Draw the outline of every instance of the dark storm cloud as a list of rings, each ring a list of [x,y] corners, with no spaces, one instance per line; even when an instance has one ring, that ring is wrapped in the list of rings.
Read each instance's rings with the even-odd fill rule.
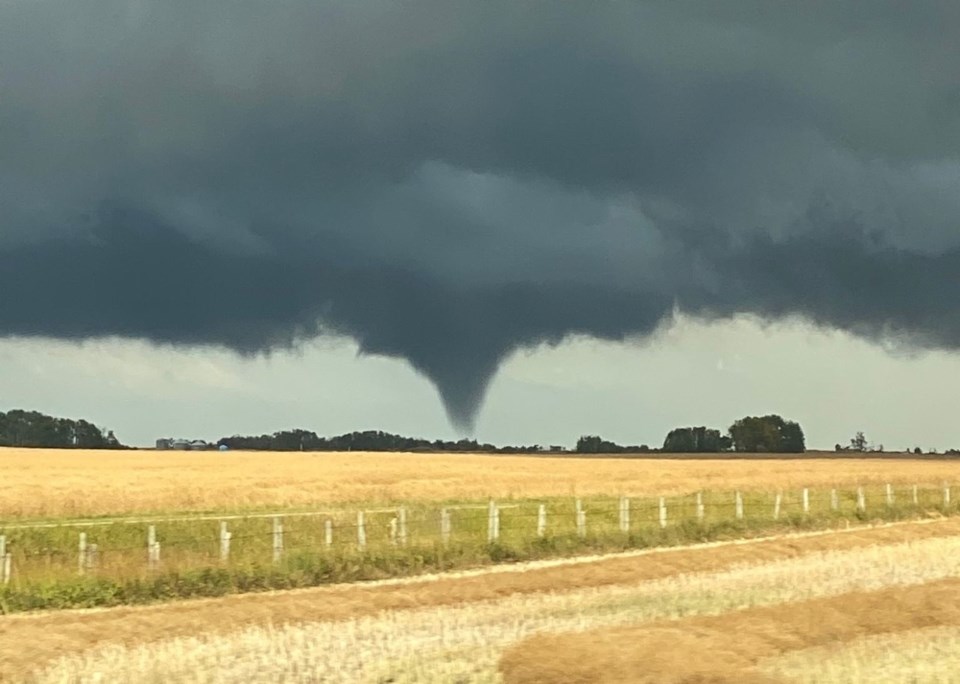
[[[769,317],[794,315],[868,336],[903,335],[924,346],[960,346],[960,53],[955,46],[960,17],[955,3],[487,3],[119,0],[82,3],[34,0],[0,6],[0,335],[129,336],[176,344],[221,344],[249,353],[329,332],[353,336],[365,352],[403,357],[437,383],[453,422],[468,429],[490,377],[510,350],[579,333],[615,340],[651,332],[676,307],[706,317],[752,312]]]

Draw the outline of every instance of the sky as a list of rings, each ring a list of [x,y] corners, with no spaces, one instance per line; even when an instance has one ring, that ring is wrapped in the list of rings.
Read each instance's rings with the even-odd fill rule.
[[[776,412],[802,423],[812,445],[829,447],[859,431],[890,448],[960,446],[950,409],[960,336],[960,184],[960,7],[952,2],[737,2],[490,3],[365,0],[193,1],[181,0],[15,0],[0,5],[0,408],[24,407],[94,420],[135,445],[163,436],[213,437],[301,426],[325,434],[372,428],[426,437],[474,436],[487,442],[572,444],[581,433],[655,446],[672,426],[706,424],[724,428],[741,415]]]

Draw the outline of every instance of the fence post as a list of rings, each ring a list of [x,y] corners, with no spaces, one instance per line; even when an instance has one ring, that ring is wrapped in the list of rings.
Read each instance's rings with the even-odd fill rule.
[[[148,537],[147,541],[148,551],[148,566],[151,570],[156,568],[160,560],[160,543],[157,539],[156,534],[156,529],[155,525],[150,525],[148,528]]]
[[[736,519],[743,519],[744,514],[743,501],[742,496],[739,490],[735,494],[735,515]]]
[[[773,516],[774,520],[779,520],[780,516],[782,500],[782,492],[777,492],[775,496]]]
[[[857,510],[860,512],[866,512],[866,505],[864,492],[863,487],[857,487]]]
[[[87,535],[84,531],[79,533],[78,552],[78,574],[83,575],[85,572],[87,565]],[[1,547],[0,550],[0,558],[2,558],[4,554]]]
[[[488,542],[493,543],[498,541],[500,531],[499,510],[494,500],[491,499],[488,508]]]
[[[8,584],[10,580],[11,568],[11,564],[10,559],[12,555],[7,553],[6,535],[0,535],[0,584]]]
[[[325,546],[329,547],[332,546],[333,540],[333,523],[331,519],[326,519],[324,523]]]
[[[405,507],[401,507],[398,511],[398,541],[401,546],[406,546],[408,538],[407,529],[407,510]]]
[[[702,492],[696,492],[696,514],[698,521],[703,522],[705,515],[705,511]]]
[[[629,498],[621,496],[619,502],[619,527],[621,532],[628,533],[630,529],[630,505]]]
[[[393,545],[397,545],[398,541],[398,521],[397,517],[392,517],[389,522],[389,536],[390,540]]]
[[[809,488],[803,488],[802,493],[802,508],[805,515],[809,513]]]
[[[273,563],[279,563],[283,554],[283,519],[279,515],[272,518],[273,524],[272,537]]]
[[[893,506],[894,502],[894,493],[891,484],[887,483],[886,486],[886,503],[888,507]]]
[[[586,535],[586,515],[583,509],[581,499],[577,498],[575,501],[575,509],[577,533],[580,538],[584,538]]]
[[[545,536],[546,532],[547,517],[546,506],[545,504],[541,503],[538,508],[537,527],[537,535],[541,538]]]
[[[359,549],[364,549],[366,545],[365,519],[363,510],[357,512],[357,541]]]
[[[950,486],[945,483],[944,486],[943,493],[944,507],[946,508],[950,506],[951,502],[951,495]]]
[[[667,524],[667,512],[666,505],[664,497],[660,497],[658,509],[659,509],[659,523],[661,528],[665,528]]]
[[[444,545],[448,544],[450,540],[451,530],[451,518],[449,509],[443,508],[440,513],[440,526],[441,540]]]
[[[912,491],[912,498],[914,506],[919,506],[919,498],[918,485],[914,483]]]
[[[228,523],[225,521],[221,521],[219,526],[220,556],[221,562],[226,562],[229,560],[230,550],[230,544],[232,535],[228,530]]]
[[[838,493],[836,489],[831,489],[831,508],[834,512],[839,510],[839,498]]]

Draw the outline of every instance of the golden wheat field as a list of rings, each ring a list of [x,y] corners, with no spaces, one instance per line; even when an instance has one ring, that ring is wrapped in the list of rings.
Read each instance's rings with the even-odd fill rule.
[[[937,483],[958,479],[960,462],[946,460],[805,458],[793,460],[759,459],[744,460],[589,458],[449,454],[321,453],[98,451],[0,448],[0,518],[74,517],[138,513],[210,511],[267,508],[297,508],[366,502],[424,501],[603,494],[670,495],[703,490],[815,487],[880,483]]]
[[[10,681],[59,682],[597,682],[789,682],[956,681],[960,619],[960,520],[939,520],[828,532],[804,533],[775,539],[716,543],[681,549],[634,552],[620,557],[559,561],[410,580],[194,601],[146,607],[9,616],[0,620],[0,676]],[[880,679],[873,658],[880,649],[897,679]]]

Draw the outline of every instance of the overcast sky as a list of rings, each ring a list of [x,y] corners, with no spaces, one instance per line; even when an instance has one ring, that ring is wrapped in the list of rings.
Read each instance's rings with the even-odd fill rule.
[[[956,2],[669,2],[551,3],[353,0],[90,0],[13,0],[0,6],[0,404],[91,418],[138,445],[164,435],[212,437],[301,426],[326,434],[371,427],[431,437],[473,434],[486,441],[571,444],[582,432],[655,445],[675,425],[726,425],[744,413],[779,412],[804,424],[812,444],[829,447],[860,429],[889,447],[960,446],[949,412],[960,330],[960,9]]]

